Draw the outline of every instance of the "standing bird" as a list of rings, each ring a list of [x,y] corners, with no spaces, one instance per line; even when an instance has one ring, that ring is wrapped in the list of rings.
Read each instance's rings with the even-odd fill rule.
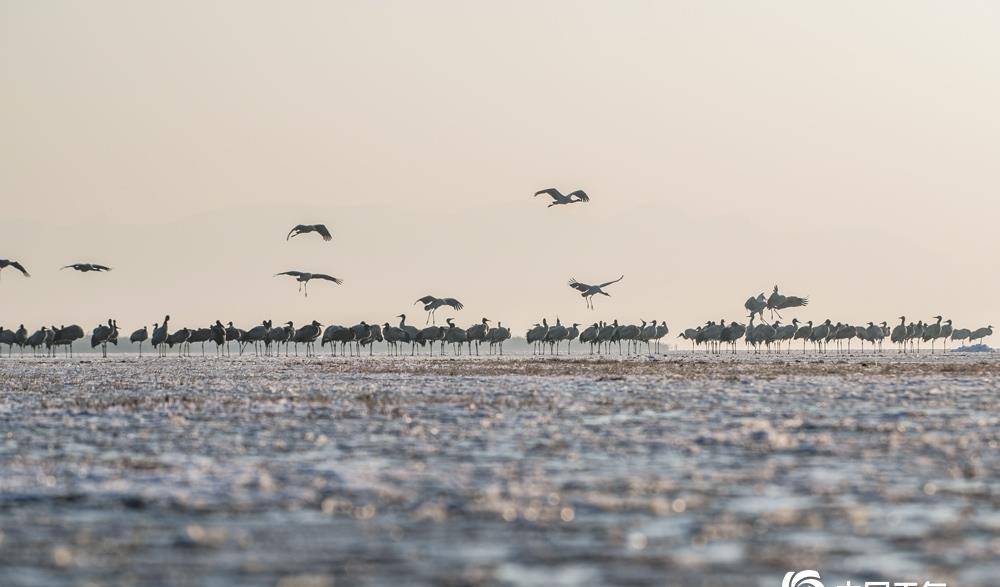
[[[61,270],[69,268],[81,272],[92,272],[90,271],[99,272],[110,271],[111,268],[103,265],[90,263],[77,263],[65,266],[60,269]]]
[[[934,317],[937,321],[936,323],[927,325],[922,332],[922,338],[923,342],[931,341],[932,351],[932,355],[934,352],[934,340],[940,337],[941,324],[943,317],[939,315]]]
[[[342,284],[344,280],[325,274],[304,272],[292,270],[275,274],[275,276],[282,276],[284,275],[296,277],[296,279],[299,283],[299,291],[302,292],[305,287],[305,297],[308,297],[307,286],[309,281],[313,279],[318,279],[330,281],[338,285]]]
[[[234,326],[232,321],[228,321],[228,325],[225,329],[226,355],[231,355],[230,346],[230,342],[235,341],[239,344],[239,342],[243,335],[244,331]]]
[[[18,344],[17,335],[16,331],[6,330],[2,327],[0,327],[0,345],[4,344],[8,344],[8,357],[12,356],[12,349],[13,345]]]
[[[490,352],[493,352],[494,345],[498,345],[499,349],[499,354],[503,356],[503,342],[511,338],[511,334],[509,329],[502,326],[502,323],[498,321],[496,328],[491,328],[487,334],[487,337],[490,343]]]
[[[991,324],[989,326],[977,329],[971,332],[969,336],[969,341],[972,342],[979,339],[981,345],[984,338],[993,335],[993,328]]]
[[[952,320],[950,319],[943,324],[942,324],[940,332],[939,337],[943,339],[944,350],[947,351],[947,342],[951,336],[953,331]]]
[[[297,330],[292,334],[291,338],[296,347],[296,356],[297,354],[297,344],[302,343],[306,344],[306,356],[316,356],[314,344],[315,340],[320,337],[322,330],[322,324],[314,320],[309,324]],[[286,347],[286,357],[287,355],[287,345]]]
[[[410,325],[405,324],[406,314],[402,314],[397,316],[400,320],[399,328],[407,337],[402,341],[411,343],[411,356],[414,356],[416,340],[419,333],[417,328]]]
[[[563,195],[557,188],[548,188],[537,192],[533,195],[536,197],[543,194],[550,196],[553,200],[547,207],[577,203],[582,202],[589,202],[590,198],[583,190],[577,190],[567,195]]]
[[[16,269],[22,273],[26,277],[30,277],[29,272],[18,262],[5,259],[0,259],[0,273],[2,273],[2,270],[7,267],[12,267]]]
[[[152,346],[159,351],[159,356],[164,356],[165,352],[162,346],[166,341],[168,334],[168,323],[170,319],[170,315],[166,315],[162,325],[158,325],[154,323],[154,327],[151,340]]]
[[[91,347],[96,348],[99,344],[102,348],[102,357],[107,358],[107,346],[108,342],[116,343],[117,339],[117,325],[114,320],[109,319],[107,325],[100,325],[93,330],[91,341]]]
[[[466,335],[470,354],[472,349],[472,343],[475,342],[476,354],[478,357],[480,343],[486,341],[486,336],[489,330],[489,320],[484,317],[480,323],[469,327],[466,331]]]
[[[287,234],[286,241],[295,236],[308,233],[315,232],[321,235],[324,241],[332,241],[332,235],[323,224],[308,225],[302,224],[298,224]]]
[[[890,335],[890,340],[892,343],[900,345],[900,352],[905,352],[905,345],[907,337],[907,330],[905,316],[900,316],[901,323],[893,328]]]
[[[139,356],[142,357],[142,343],[148,339],[148,329],[145,325],[144,327],[133,332],[130,336],[130,343],[139,343]]]
[[[581,297],[585,298],[589,309],[594,309],[592,299],[593,296],[598,294],[610,297],[610,294],[603,291],[603,288],[615,283],[619,282],[623,279],[623,275],[617,279],[597,285],[591,285],[582,283],[573,278],[568,283],[569,286],[581,292]]]
[[[462,310],[464,305],[455,298],[437,298],[431,295],[426,295],[414,302],[414,305],[420,303],[424,303],[424,310],[428,312],[428,316],[425,325],[432,320],[437,309],[443,306],[449,306],[456,310]],[[433,323],[436,324],[436,319]]]

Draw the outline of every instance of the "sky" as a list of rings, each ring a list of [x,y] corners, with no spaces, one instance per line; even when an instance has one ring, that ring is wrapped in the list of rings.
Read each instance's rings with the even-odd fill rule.
[[[6,268],[0,275],[0,326],[79,323],[88,328],[114,316],[124,330],[172,317],[172,325],[201,326],[218,319],[248,326],[262,320],[333,323],[384,322],[403,312],[422,325],[422,312],[412,301],[426,294],[459,298],[466,309],[437,314],[470,324],[486,316],[522,331],[543,317],[569,322],[666,320],[674,332],[707,320],[742,318],[745,298],[779,285],[784,293],[810,297],[809,308],[785,316],[856,323],[943,314],[965,328],[1000,322],[1000,197],[1000,5],[992,2],[767,2],[543,1],[168,2],[0,0],[0,258],[20,260],[33,274],[29,280]],[[566,281],[600,282],[624,276],[590,311]],[[291,268],[343,277],[343,287],[315,281],[304,298],[292,279],[272,275]],[[590,203],[548,208],[536,189],[587,190]],[[331,229],[331,244],[310,235],[284,241],[293,224],[321,222]],[[58,270],[74,261],[112,265],[108,275]]]

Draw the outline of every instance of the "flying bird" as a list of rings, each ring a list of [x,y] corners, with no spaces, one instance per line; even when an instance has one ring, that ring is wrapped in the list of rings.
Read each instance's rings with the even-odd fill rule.
[[[12,267],[16,269],[22,273],[26,277],[30,277],[29,272],[18,262],[5,259],[0,259],[0,272],[7,267]]]
[[[298,224],[287,234],[286,241],[295,236],[308,233],[315,232],[319,233],[322,237],[324,241],[332,241],[332,236],[324,224],[307,225],[303,224]]]
[[[622,274],[618,279],[597,285],[591,285],[579,282],[573,277],[568,283],[569,286],[581,292],[581,296],[585,298],[587,303],[587,308],[594,309],[592,297],[599,294],[610,297],[610,294],[603,291],[603,288],[620,281],[624,278]]]
[[[415,304],[420,303],[424,304],[424,310],[428,312],[428,316],[425,325],[432,320],[437,309],[443,306],[449,306],[456,310],[463,310],[463,304],[454,298],[437,298],[431,295],[427,295],[413,302]],[[434,323],[436,324],[436,319]]]
[[[97,272],[110,271],[112,268],[103,265],[90,263],[77,263],[62,267],[61,270],[69,268],[82,272],[89,272],[93,271]]]
[[[775,285],[772,293],[767,299],[765,307],[772,311],[772,319],[775,312],[781,318],[779,310],[788,308],[801,307],[808,305],[808,297],[786,296],[779,293],[777,284]]]
[[[547,207],[570,204],[581,202],[589,202],[590,198],[583,190],[577,190],[567,195],[563,195],[557,188],[548,188],[537,192],[533,195],[536,197],[543,194],[550,196],[553,200]]]
[[[329,281],[339,285],[343,283],[343,280],[326,274],[304,272],[298,271],[285,271],[274,275],[279,276],[285,275],[295,277],[299,284],[299,292],[304,291],[306,297],[308,296],[307,287],[308,282],[313,279],[317,279]]]

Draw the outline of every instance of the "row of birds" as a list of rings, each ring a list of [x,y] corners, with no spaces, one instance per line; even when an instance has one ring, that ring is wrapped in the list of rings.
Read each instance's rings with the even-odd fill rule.
[[[622,342],[626,343],[625,354],[639,354],[640,344],[645,344],[647,353],[659,352],[660,341],[669,331],[666,323],[655,320],[648,322],[642,319],[641,324],[620,325],[616,319],[612,323],[596,322],[580,331],[581,323],[573,323],[568,326],[562,324],[558,316],[555,325],[550,325],[545,317],[540,324],[536,323],[526,333],[525,337],[528,344],[532,346],[533,354],[545,355],[546,345],[550,354],[559,355],[562,343],[566,342],[567,353],[571,353],[571,345],[574,340],[590,345],[590,354],[594,354],[596,346],[597,355],[606,350],[609,355],[613,346],[617,345],[619,354],[622,354]]]
[[[758,352],[762,349],[780,351],[782,343],[786,343],[786,350],[790,352],[793,341],[802,341],[804,352],[807,344],[812,344],[817,351],[826,353],[830,342],[834,342],[841,351],[846,342],[848,353],[853,339],[859,339],[863,351],[865,342],[870,343],[874,349],[881,351],[886,337],[902,352],[920,350],[920,343],[931,343],[931,353],[935,351],[936,341],[941,340],[946,351],[948,341],[980,341],[993,334],[992,325],[976,329],[954,328],[951,320],[943,321],[942,316],[934,316],[935,322],[907,322],[905,317],[899,317],[901,323],[890,329],[886,321],[877,324],[873,322],[860,326],[826,320],[815,326],[812,320],[802,324],[795,318],[788,325],[781,322],[754,324],[757,314],[749,314],[749,325],[733,322],[727,325],[725,319],[718,322],[710,321],[701,326],[687,329],[678,336],[691,341],[692,349],[703,344],[709,351],[719,353],[724,345],[735,354],[737,345],[741,341]]]
[[[429,326],[419,329],[406,323],[406,314],[399,314],[399,326],[370,324],[364,321],[352,326],[333,325],[325,326],[317,320],[298,328],[290,321],[276,327],[270,319],[246,330],[235,327],[231,321],[225,326],[218,320],[209,327],[169,330],[170,315],[165,316],[163,322],[154,324],[151,332],[146,326],[133,332],[129,338],[130,343],[137,344],[141,357],[143,344],[149,342],[161,357],[177,346],[178,355],[190,354],[191,345],[201,343],[204,356],[206,343],[216,343],[216,354],[231,354],[232,343],[237,343],[240,355],[252,345],[255,355],[279,355],[283,344],[286,357],[291,345],[298,356],[298,345],[303,345],[306,356],[316,356],[315,342],[319,341],[323,347],[329,343],[331,354],[335,355],[338,342],[342,354],[360,355],[363,347],[368,347],[369,355],[373,354],[373,343],[386,343],[389,354],[399,355],[402,345],[410,344],[412,356],[419,347],[429,347],[430,354],[434,355],[434,343],[440,343],[440,354],[444,354],[445,344],[451,344],[455,354],[461,354],[464,345],[469,353],[479,354],[481,344],[488,344],[490,354],[496,352],[502,355],[504,342],[511,338],[510,330],[498,321],[494,327],[488,318],[468,328],[460,328],[448,317],[446,326]],[[14,345],[23,353],[26,346],[36,355],[43,346],[48,356],[55,356],[61,346],[67,356],[71,356],[73,342],[84,338],[84,331],[79,325],[42,327],[30,335],[23,324],[16,330],[0,329],[0,345],[8,344],[8,356],[12,355]],[[102,355],[106,358],[108,344],[118,345],[119,332],[116,320],[111,319],[93,329],[90,341],[91,348],[101,347]]]

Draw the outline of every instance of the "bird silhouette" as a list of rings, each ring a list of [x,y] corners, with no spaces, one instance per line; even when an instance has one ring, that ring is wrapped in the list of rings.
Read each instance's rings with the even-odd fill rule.
[[[591,201],[589,197],[583,190],[577,190],[567,195],[563,195],[557,188],[548,188],[534,193],[535,197],[544,194],[554,199],[547,207]]]
[[[324,241],[332,241],[332,236],[324,224],[318,224],[312,225],[300,224],[293,227],[286,237],[286,241],[295,236],[315,232],[321,235]]]
[[[581,296],[585,298],[588,308],[594,309],[592,298],[595,295],[602,295],[610,297],[608,293],[603,291],[603,288],[620,281],[624,278],[622,274],[618,279],[596,285],[586,284],[578,281],[574,278],[571,278],[567,285],[581,292]]]
[[[4,259],[0,259],[0,273],[2,273],[2,270],[7,267],[12,267],[16,269],[22,273],[26,277],[30,277],[30,273],[17,261],[15,261]]]
[[[291,270],[275,274],[275,276],[294,276],[299,283],[299,290],[300,292],[304,291],[306,297],[308,297],[307,285],[310,280],[315,279],[330,281],[339,285],[343,283],[343,280],[326,274],[304,272]]]
[[[111,268],[103,265],[90,263],[77,263],[62,267],[61,270],[69,268],[82,272],[92,272],[90,271],[99,272],[110,271]]]

